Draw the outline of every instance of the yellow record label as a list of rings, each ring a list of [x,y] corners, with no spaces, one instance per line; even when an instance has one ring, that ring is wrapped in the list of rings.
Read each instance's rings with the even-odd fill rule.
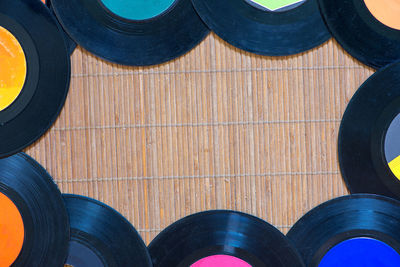
[[[400,156],[396,158],[389,163],[389,166],[394,175],[400,180]]]
[[[25,81],[27,72],[26,59],[24,52],[20,44],[14,35],[4,28],[0,26],[0,111],[4,110],[12,104],[17,98],[20,94],[23,88]]]

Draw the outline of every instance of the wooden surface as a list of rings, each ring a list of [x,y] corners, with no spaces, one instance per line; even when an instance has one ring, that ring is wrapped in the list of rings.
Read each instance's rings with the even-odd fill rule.
[[[80,48],[72,55],[72,79],[70,93],[59,119],[48,133],[26,151],[46,167],[58,184],[62,192],[80,194],[95,198],[115,208],[129,219],[148,243],[165,227],[188,214],[210,209],[231,209],[253,214],[271,223],[286,233],[297,219],[313,207],[329,199],[348,193],[340,176],[337,158],[337,136],[341,118],[348,102],[355,91],[373,72],[350,57],[332,40],[320,47],[301,55],[275,58],[263,57],[243,52],[225,43],[212,33],[195,49],[183,57],[163,65],[143,68],[123,67],[103,61]]]

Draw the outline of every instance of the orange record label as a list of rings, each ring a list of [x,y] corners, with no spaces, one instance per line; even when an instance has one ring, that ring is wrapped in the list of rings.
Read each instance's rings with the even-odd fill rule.
[[[25,55],[22,48],[20,44],[13,34],[12,34],[6,29],[0,26],[0,111],[4,110],[12,104],[17,98],[21,92],[25,82],[27,71],[26,60]]]
[[[24,227],[22,218],[20,213],[18,209],[12,201],[8,197],[1,193],[0,194],[0,267],[9,267],[18,257],[22,248],[24,241]]]
[[[400,0],[364,0],[367,7],[374,17],[378,20],[385,25],[394,29],[400,30]]]

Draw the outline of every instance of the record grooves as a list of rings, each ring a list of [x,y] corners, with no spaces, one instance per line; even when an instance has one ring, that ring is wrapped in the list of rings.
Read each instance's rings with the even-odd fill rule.
[[[193,48],[205,38],[209,31],[197,14],[189,0],[176,0],[164,11],[155,16],[146,19],[126,18],[124,14],[114,13],[105,4],[113,6],[118,4],[125,6],[138,2],[109,1],[101,0],[96,1],[88,0],[52,0],[52,5],[59,20],[66,32],[80,45],[94,54],[106,60],[120,64],[136,66],[160,64],[178,57],[184,54]],[[130,11],[134,12],[136,10],[133,6]],[[137,1],[141,3],[146,3],[146,1]]]
[[[215,263],[209,266],[218,266],[215,262],[229,261],[231,266],[235,264],[238,266],[255,266],[259,267],[266,266],[283,267],[289,266],[293,267],[300,266],[304,266],[298,254],[283,234],[275,228],[267,223],[255,217],[242,213],[231,211],[207,211],[186,217],[174,223],[163,231],[150,243],[149,248],[154,267],[167,267],[171,266],[184,267],[190,266],[194,267],[201,266],[201,262]]]
[[[327,26],[331,32],[333,36],[348,53],[363,63],[377,69],[394,62],[400,59],[400,30],[395,29],[388,26],[379,21],[369,10],[364,0],[319,0],[320,9]],[[387,10],[391,7],[387,5]]]
[[[133,266],[151,267],[151,261],[146,247],[140,236],[133,227],[121,214],[109,207],[99,201],[82,196],[65,194],[63,197],[69,216],[71,228],[71,239],[69,245],[69,254],[65,264],[76,267],[106,267]]]
[[[0,45],[0,55],[5,61],[0,62],[0,81],[2,89],[0,93],[0,103],[3,107],[0,111],[0,158],[13,154],[27,147],[44,134],[56,119],[62,108],[69,88],[70,74],[70,59],[65,45],[64,38],[60,32],[55,19],[51,14],[48,8],[39,1],[35,0],[17,0],[13,1],[0,1],[0,30],[8,45]],[[16,62],[13,56],[15,51],[24,63]],[[46,31],[46,38],[42,35]],[[9,53],[11,48],[14,53]]]
[[[67,49],[71,55],[73,53],[77,46],[76,44],[68,35],[63,29],[61,25],[59,25],[60,29],[60,31],[62,31],[64,35],[67,48]],[[51,12],[55,17],[54,11],[51,5],[51,1],[50,0],[46,0],[45,3],[51,11]]]
[[[304,259],[306,266],[314,267],[337,266],[379,266],[392,267],[400,265],[400,234],[398,230],[400,226],[400,202],[386,197],[375,195],[360,194],[342,197],[332,200],[320,205],[309,212],[298,221],[287,234],[288,238],[292,241]]]
[[[62,266],[66,258],[67,254],[69,235],[69,226],[67,213],[60,192],[50,176],[38,163],[24,153],[20,153],[7,158],[0,159],[0,224],[2,231],[0,242],[1,249],[0,254],[0,262],[3,264],[11,264],[11,266]]]
[[[399,173],[395,165],[398,161],[397,157],[400,153],[399,131],[400,121],[395,119],[400,113],[400,63],[395,63],[380,70],[373,75],[360,87],[351,100],[344,114],[339,132],[338,149],[339,161],[342,175],[348,187],[352,193],[374,193],[400,199],[400,176],[396,177]]]
[[[284,9],[284,11],[272,11],[265,8],[260,8],[259,1],[253,0],[232,0],[228,1],[218,0],[191,0],[200,16],[209,27],[212,30],[225,41],[243,50],[261,55],[270,56],[285,56],[303,52],[318,46],[326,41],[330,38],[330,34],[325,25],[320,14],[316,0],[308,0],[303,3],[295,5],[292,9]]]

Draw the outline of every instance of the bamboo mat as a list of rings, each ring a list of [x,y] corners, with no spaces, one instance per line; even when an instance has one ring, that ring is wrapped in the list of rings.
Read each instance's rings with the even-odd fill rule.
[[[350,57],[332,40],[320,47],[303,54],[289,57],[262,57],[241,51],[225,43],[212,33],[199,46],[183,57],[160,66],[133,68],[108,63],[79,48],[72,56],[72,79],[70,92],[60,117],[48,133],[26,151],[43,165],[55,179],[62,192],[85,195],[102,201],[116,209],[128,218],[148,243],[163,229],[175,221],[189,214],[210,209],[231,209],[253,214],[271,223],[286,233],[295,221],[312,208],[325,201],[348,193],[341,178],[337,158],[337,136],[341,118],[348,102],[355,91],[373,72]]]

